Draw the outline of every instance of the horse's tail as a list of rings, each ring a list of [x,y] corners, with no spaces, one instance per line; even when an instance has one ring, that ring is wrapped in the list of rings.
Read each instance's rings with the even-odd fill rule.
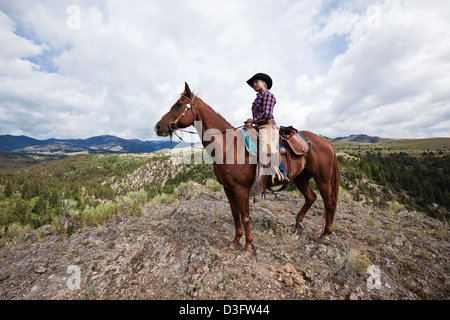
[[[333,164],[333,169],[331,181],[332,187],[332,193],[334,206],[334,210],[336,210],[337,203],[338,199],[339,190],[340,182],[340,177],[338,163],[337,157],[335,152],[334,151]]]
[[[332,162],[331,182],[330,180],[331,188],[331,196],[330,200],[332,207],[333,213],[333,217],[336,211],[338,199],[340,180],[339,170],[337,156],[335,151],[332,147],[333,152],[332,157]],[[326,209],[323,212],[322,223],[322,227],[325,227],[326,223],[327,213],[328,213]]]

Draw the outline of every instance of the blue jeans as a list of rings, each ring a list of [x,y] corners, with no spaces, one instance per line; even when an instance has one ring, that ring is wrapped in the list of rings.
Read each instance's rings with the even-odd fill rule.
[[[280,171],[283,175],[287,175],[287,173],[285,167],[284,162],[281,162],[280,166],[279,167]]]

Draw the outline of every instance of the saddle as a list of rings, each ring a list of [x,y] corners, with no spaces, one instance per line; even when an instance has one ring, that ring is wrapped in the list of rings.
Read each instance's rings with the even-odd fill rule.
[[[299,131],[291,126],[287,127],[281,126],[279,130],[280,141],[284,146],[288,148],[289,151],[298,156],[306,155],[309,151],[311,144]],[[280,153],[285,152],[280,150]]]
[[[284,162],[289,182],[282,187],[279,191],[285,190],[292,180],[293,165],[292,167],[293,157],[297,158],[302,156],[306,156],[311,147],[311,143],[296,129],[291,126],[287,127],[280,126],[279,133],[280,138],[279,143],[279,150],[282,161]],[[254,156],[258,155],[257,145],[258,147],[258,131],[250,125],[246,125],[241,131],[242,132],[246,147],[249,153]],[[265,190],[268,182],[267,179],[263,179],[263,189]],[[271,186],[276,186],[281,184],[273,184],[272,182]],[[271,190],[269,185],[269,190]]]

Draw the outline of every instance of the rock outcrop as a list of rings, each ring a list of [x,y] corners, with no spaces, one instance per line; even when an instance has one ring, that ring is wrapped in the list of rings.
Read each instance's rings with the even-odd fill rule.
[[[48,230],[26,234],[22,239],[14,241],[3,239],[0,243],[0,299],[352,299],[449,299],[449,230],[447,226],[418,212],[386,212],[374,206],[364,205],[354,202],[344,195],[340,197],[331,244],[325,246],[316,242],[322,228],[322,205],[320,199],[314,204],[304,221],[305,229],[301,235],[294,233],[295,216],[303,202],[302,196],[294,193],[284,193],[275,197],[270,195],[251,204],[251,226],[254,233],[255,254],[250,256],[229,246],[234,234],[234,224],[226,197],[222,191],[212,192],[205,186],[193,185],[178,194],[178,198],[168,203],[148,204],[143,207],[141,216],[117,216],[103,225],[84,228],[68,236],[55,234]]]

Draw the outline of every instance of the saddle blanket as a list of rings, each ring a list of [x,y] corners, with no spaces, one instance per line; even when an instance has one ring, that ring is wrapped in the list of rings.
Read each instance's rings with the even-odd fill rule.
[[[253,135],[249,135],[246,129],[242,128],[240,130],[242,134],[247,150],[252,156],[257,156],[258,150],[258,142]],[[311,143],[299,132],[298,131],[298,136],[303,140],[311,147]],[[281,139],[279,145],[279,149],[284,148],[286,147],[281,143]]]
[[[248,152],[249,152],[249,154],[253,156],[257,156],[258,150],[258,146],[257,141],[256,141],[249,136],[246,129],[240,129],[242,135]]]

